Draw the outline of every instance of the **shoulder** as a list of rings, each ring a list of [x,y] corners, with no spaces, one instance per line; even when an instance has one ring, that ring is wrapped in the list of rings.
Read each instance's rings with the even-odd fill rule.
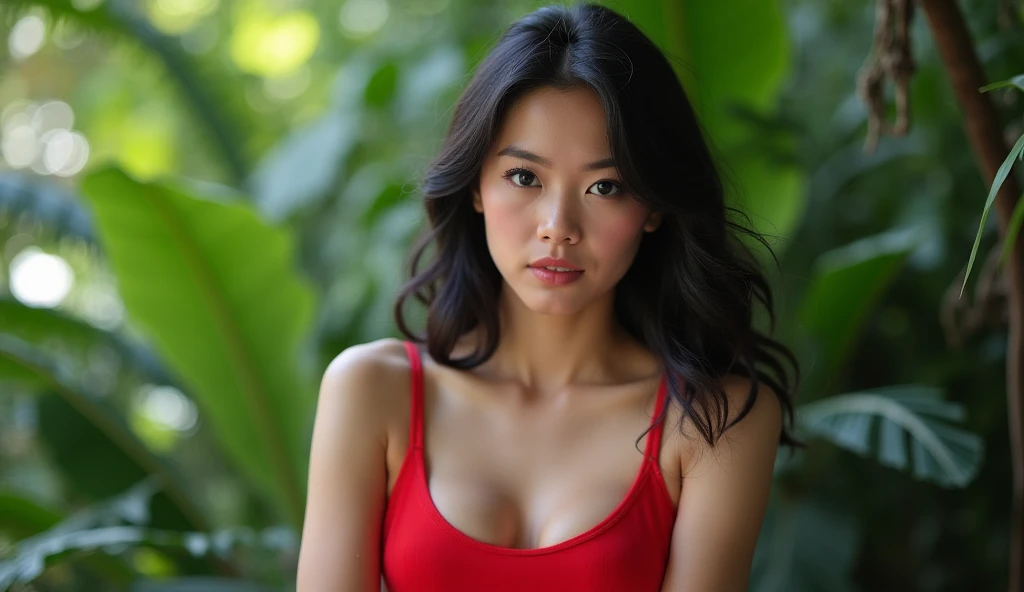
[[[723,449],[733,449],[765,448],[777,446],[783,427],[783,415],[782,406],[776,393],[770,386],[762,381],[758,381],[755,392],[751,378],[742,375],[728,374],[720,379],[728,403],[727,428],[713,448],[693,428],[690,440],[692,451],[687,456],[688,462],[684,469],[684,475],[705,460],[706,452],[713,451],[712,457],[717,457]]]
[[[737,426],[749,419],[748,424],[754,424],[749,429],[762,429],[769,430],[776,426],[781,432],[782,424],[782,406],[776,393],[769,385],[762,381],[758,381],[756,391],[754,387],[753,380],[745,376],[728,374],[721,380],[729,405],[729,417],[727,426],[738,420]],[[751,405],[751,409],[740,417],[748,405]],[[753,396],[754,400],[750,401]]]
[[[374,341],[350,346],[335,356],[325,369],[324,380],[368,381],[371,385],[376,380],[387,379],[397,372],[408,372],[409,364],[403,342],[394,338],[385,338]]]
[[[684,484],[673,531],[669,563],[662,590],[748,590],[752,560],[769,499],[775,458],[782,426],[781,405],[777,396],[767,384],[759,382],[755,393],[752,381],[746,377],[729,375],[722,378],[722,386],[728,400],[728,427],[712,449],[700,436],[695,441],[701,451],[690,460],[684,474]],[[752,395],[754,400],[749,410],[744,411]]]
[[[406,402],[410,376],[410,364],[402,341],[394,338],[386,338],[350,346],[335,356],[325,369],[320,386],[318,408],[356,417],[384,431],[390,421]]]
[[[387,464],[388,427],[394,422],[396,404],[409,389],[399,384],[408,379],[408,365],[402,343],[394,338],[349,347],[333,358],[324,371],[317,404],[310,454],[307,496],[298,564],[297,584],[298,590],[371,590],[380,586],[380,527],[386,506],[388,469]]]

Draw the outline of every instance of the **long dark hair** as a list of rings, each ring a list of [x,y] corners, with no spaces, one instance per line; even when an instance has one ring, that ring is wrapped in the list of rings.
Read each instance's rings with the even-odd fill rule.
[[[751,392],[736,422],[746,415],[756,399],[759,378],[774,390],[791,425],[794,420],[792,402],[795,389],[779,358],[787,358],[800,380],[797,360],[788,348],[753,328],[754,299],[767,308],[772,333],[775,323],[771,289],[754,256],[738,237],[742,232],[771,248],[756,231],[727,219],[727,210],[748,217],[725,204],[722,183],[691,105],[667,58],[639,29],[616,11],[583,2],[541,7],[512,24],[481,63],[456,104],[446,139],[419,181],[430,225],[415,246],[409,264],[410,279],[400,290],[394,310],[398,328],[411,341],[426,342],[429,355],[439,363],[459,369],[473,368],[492,356],[499,343],[499,293],[503,282],[487,248],[483,222],[471,205],[471,193],[506,110],[524,93],[540,87],[569,89],[587,85],[596,92],[604,108],[611,151],[626,190],[646,206],[665,214],[660,228],[644,236],[633,264],[615,289],[615,313],[625,329],[660,358],[666,371],[669,396],[680,404],[711,447],[728,427],[728,400],[719,380],[728,372],[752,378]],[[414,334],[405,322],[403,305],[411,295],[428,308],[425,337]],[[477,327],[483,332],[480,347],[466,358],[450,357],[459,338]],[[787,431],[784,423],[779,444],[805,447]],[[418,271],[429,248],[434,248],[426,269]],[[775,375],[762,374],[754,367],[759,361]]]

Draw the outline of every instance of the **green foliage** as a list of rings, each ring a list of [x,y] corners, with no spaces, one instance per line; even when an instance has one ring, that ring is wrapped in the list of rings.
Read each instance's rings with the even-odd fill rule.
[[[180,527],[207,528],[207,521],[190,496],[180,474],[162,458],[150,450],[129,427],[121,415],[99,395],[76,383],[66,367],[52,361],[41,351],[8,334],[0,333],[0,376],[7,381],[17,381],[35,388],[35,392],[45,393],[40,402],[41,432],[68,476],[93,499],[109,496],[148,476],[162,485],[162,492],[156,501],[162,511],[158,524]]]
[[[982,458],[983,442],[979,436],[939,421],[964,421],[965,414],[962,406],[941,400],[941,392],[937,389],[912,385],[895,385],[868,392],[849,393],[802,405],[799,410],[801,427],[808,432],[827,439],[843,448],[865,457],[873,457],[881,464],[901,470],[910,469],[915,478],[930,481],[945,487],[965,487],[975,478]],[[910,443],[908,452],[907,437]]]
[[[987,219],[999,190],[1009,175],[1015,160],[1024,158],[1024,134],[1017,141],[998,170],[994,179],[984,206],[975,241],[971,251],[963,283],[960,293],[961,298],[977,254]],[[1019,230],[1019,221],[1017,226],[1008,234],[1000,260],[1001,262],[1005,261],[1013,244],[1010,238],[1014,238]],[[1019,220],[1022,215],[1016,212],[1021,206],[1019,201],[1010,220]]]
[[[158,491],[154,479],[146,479],[134,485],[126,491],[64,519],[46,530],[21,539],[7,558],[0,561],[0,590],[16,583],[27,583],[37,578],[49,563],[85,552],[102,551],[116,555],[127,547],[142,546],[185,554],[194,557],[228,558],[235,547],[244,546],[266,552],[294,551],[298,543],[290,531],[278,528],[268,528],[259,533],[250,528],[221,529],[211,532],[164,530],[145,526],[153,521],[149,513],[150,498]],[[254,591],[266,589],[254,583],[220,578],[201,577],[148,582],[136,579],[130,590],[189,590],[216,585],[221,589]],[[108,577],[114,572],[125,584],[134,579],[126,566],[103,554],[89,554],[91,567],[104,571]],[[0,507],[0,511],[10,507],[24,508],[31,505],[27,500],[12,500]]]
[[[766,149],[763,131],[749,124],[750,115],[769,115],[792,62],[790,42],[779,3],[754,0],[737,0],[724,3],[663,1],[657,2],[632,2],[623,7],[633,21],[664,50],[675,68],[717,154],[728,165],[722,172],[730,186],[727,195],[731,206],[740,208],[750,216],[754,229],[769,236],[788,236],[799,221],[805,206],[804,175],[792,162],[793,137],[784,130],[777,131],[770,143],[775,150]],[[777,251],[783,251],[786,245],[778,245]]]
[[[751,569],[751,592],[851,592],[856,589],[850,580],[860,533],[853,516],[816,500],[790,500],[773,488]]]
[[[58,522],[60,518],[59,514],[28,499],[9,493],[0,493],[0,530],[9,533],[17,539],[21,539],[49,528]]]
[[[981,237],[989,211],[996,195],[1008,176],[1013,164],[1015,150],[1019,159],[1024,160],[1024,152],[1021,147],[1024,137],[1023,135],[1011,150],[999,169],[995,178],[983,211],[978,233],[970,256],[967,270],[964,281],[964,288],[978,249]],[[1024,196],[1018,198],[1017,202],[1011,214],[1003,241],[1003,246],[999,260],[999,267],[1004,266],[1016,242],[1021,226],[1024,222]],[[1005,88],[1014,88],[1024,91],[1024,73],[1007,80],[1001,81],[982,87],[979,91],[984,92]]]
[[[73,375],[78,383],[107,394],[107,390],[140,378],[159,384],[174,385],[174,380],[150,350],[118,333],[101,329],[61,310],[28,306],[12,298],[2,297],[0,301],[0,325],[9,333],[59,362],[68,375]],[[110,373],[116,374],[116,380],[110,381]]]
[[[73,198],[66,189],[58,185],[34,181],[29,176],[12,173],[7,173],[0,177],[0,210],[16,216],[24,216],[44,224],[46,228],[56,236],[73,238],[84,243],[94,243],[92,223],[87,213]]]
[[[229,47],[246,14],[221,9],[181,36],[159,33],[138,6],[110,0],[89,11],[65,0],[15,0],[0,8],[11,17],[35,7],[110,41],[104,59],[136,47],[134,68],[162,72],[171,83],[142,96],[151,101],[172,90],[196,131],[175,130],[186,158],[176,175],[143,182],[107,163],[91,168],[76,188],[0,172],[0,211],[19,224],[0,226],[12,254],[35,223],[50,236],[89,247],[87,276],[109,273],[125,307],[125,322],[108,331],[87,322],[81,308],[37,309],[0,297],[0,423],[5,445],[30,440],[16,467],[0,469],[0,517],[0,584],[67,580],[80,589],[112,589],[139,592],[279,589],[293,577],[317,373],[344,347],[395,332],[389,311],[409,243],[423,222],[415,176],[436,148],[457,91],[500,27],[530,7],[457,2],[435,15],[428,2],[395,0],[386,27],[358,40],[323,24],[318,51],[307,65],[308,89],[291,99],[272,99],[267,89],[284,82],[232,69]],[[993,198],[1022,149],[1019,141],[991,189],[976,236],[963,230],[976,209],[977,175],[940,67],[926,41],[918,52],[912,135],[881,141],[874,155],[861,154],[866,116],[853,84],[874,26],[871,7],[834,0],[675,2],[608,2],[629,16],[667,52],[690,94],[727,180],[729,203],[749,213],[757,230],[786,238],[779,319],[783,342],[795,346],[805,372],[798,399],[797,430],[812,443],[808,450],[777,460],[772,495],[753,566],[751,588],[757,592],[883,589],[878,572],[896,541],[903,579],[929,590],[990,587],[978,559],[997,545],[1005,516],[990,508],[988,491],[1005,485],[983,469],[1003,464],[1005,407],[997,378],[1002,352],[998,334],[951,353],[934,329],[938,296],[959,267],[952,256],[974,238],[973,263]],[[132,403],[139,387],[172,385],[200,409],[196,431],[177,434],[170,451],[157,450],[140,430]],[[94,55],[90,94],[69,98],[87,131],[103,130],[103,122],[79,103],[115,101],[116,84],[139,86],[116,60],[102,67]],[[975,539],[952,555],[920,531],[967,515],[977,522]],[[976,9],[974,30],[1001,50],[986,55],[993,72],[1019,67],[1021,50],[986,26],[987,10]],[[337,23],[339,5],[315,1],[307,7],[323,23]],[[883,522],[880,508],[912,504],[917,512]],[[215,42],[206,53],[181,50],[212,32]],[[1019,75],[981,90],[1024,88]],[[1011,245],[1024,215],[1018,204],[1006,243]],[[959,542],[968,528],[960,525],[941,531]],[[914,536],[887,536],[886,528],[904,529]],[[35,499],[35,491],[48,491],[52,504]],[[259,165],[250,172],[248,154],[259,154]]]
[[[921,228],[894,229],[883,234],[864,238],[819,255],[815,265],[815,274],[805,293],[797,315],[800,334],[791,331],[795,342],[801,335],[806,343],[805,359],[813,359],[813,365],[808,371],[804,389],[805,397],[818,398],[829,386],[828,379],[836,376],[842,363],[848,359],[854,343],[863,330],[866,318],[876,307],[877,303],[912,252],[921,242]]]
[[[1005,88],[1016,88],[1024,91],[1024,74],[1015,76],[1010,79],[990,84],[980,88],[980,92],[985,92]]]
[[[229,456],[266,494],[271,495],[296,524],[301,521],[307,438],[316,392],[301,374],[298,359],[299,347],[306,334],[315,302],[310,289],[294,269],[292,241],[287,234],[262,222],[243,201],[218,198],[200,199],[183,182],[140,183],[111,167],[91,173],[82,183],[83,192],[94,213],[104,251],[118,277],[120,293],[133,320],[148,333],[158,351],[199,402]]]
[[[223,96],[228,94],[219,81],[225,78],[224,72],[212,71],[207,67],[201,70],[188,55],[181,50],[180,41],[163,34],[152,26],[136,9],[134,4],[125,0],[105,0],[96,9],[82,10],[72,0],[5,0],[6,6],[0,7],[0,16],[5,16],[8,21],[32,8],[42,8],[55,19],[72,23],[86,30],[125,41],[160,61],[166,72],[189,105],[223,158],[225,164],[236,183],[242,183],[247,173],[247,159],[242,149],[246,141],[239,130],[240,122],[232,120],[222,108]]]
[[[141,581],[136,583],[130,588],[130,592],[268,592],[272,589],[256,583],[224,578],[211,578],[190,577],[186,578],[178,578],[168,581]]]
[[[67,517],[59,517],[51,513],[24,536],[19,538],[18,543],[7,553],[0,557],[0,588],[5,590],[13,584],[34,581],[43,571],[49,562],[68,557],[69,552],[77,550],[90,550],[99,545],[115,543],[115,537],[109,532],[97,535],[95,526],[112,522],[141,523],[149,521],[148,503],[151,496],[156,492],[155,479],[151,478],[136,484],[126,491]],[[89,566],[111,580],[123,584],[133,579],[131,570],[121,562],[102,555],[88,557]],[[16,499],[3,507],[27,508],[34,505],[28,500]],[[43,515],[46,511],[38,507],[33,513]],[[122,531],[121,544],[127,538]]]

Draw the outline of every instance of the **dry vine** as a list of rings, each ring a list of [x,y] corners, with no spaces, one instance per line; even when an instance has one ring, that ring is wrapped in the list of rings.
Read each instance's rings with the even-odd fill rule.
[[[912,0],[878,0],[876,6],[876,20],[873,45],[870,57],[858,74],[857,87],[858,94],[869,108],[868,133],[864,148],[867,153],[873,153],[879,137],[882,133],[898,136],[904,136],[910,128],[909,99],[909,84],[916,67],[910,49],[910,26],[914,5]],[[893,126],[886,119],[885,80],[891,80],[895,88],[896,121]]]

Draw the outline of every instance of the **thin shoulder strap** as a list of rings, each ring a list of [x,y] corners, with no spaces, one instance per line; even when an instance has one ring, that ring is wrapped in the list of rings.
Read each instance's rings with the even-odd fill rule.
[[[663,428],[665,421],[656,421],[661,413],[667,399],[667,385],[666,374],[663,373],[656,396],[656,403],[651,423],[651,428],[648,434],[645,449],[645,457],[657,463],[660,451]]]
[[[423,448],[423,377],[422,364],[419,352],[415,343],[406,340],[404,344],[411,366],[411,376],[410,429],[409,438],[412,445],[416,448]]]

